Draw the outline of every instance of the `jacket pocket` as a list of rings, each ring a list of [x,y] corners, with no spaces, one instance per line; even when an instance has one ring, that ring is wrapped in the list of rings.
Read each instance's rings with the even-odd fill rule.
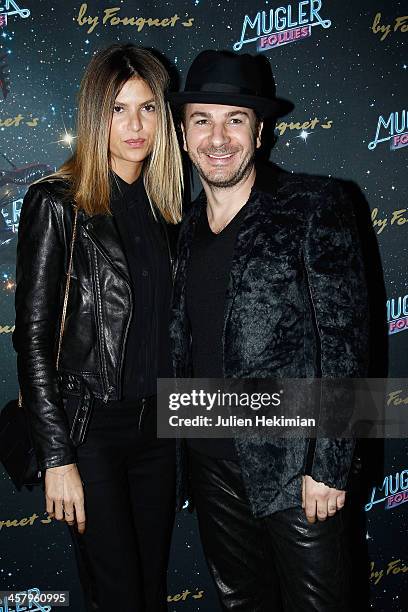
[[[83,392],[80,397],[73,396],[69,396],[63,399],[64,407],[67,417],[69,425],[70,437],[75,447],[82,445],[85,441],[91,419],[94,399],[90,393],[87,390],[84,394]]]

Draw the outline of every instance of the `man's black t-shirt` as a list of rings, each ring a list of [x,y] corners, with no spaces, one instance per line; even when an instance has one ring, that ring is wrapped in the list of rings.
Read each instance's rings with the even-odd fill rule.
[[[223,333],[225,301],[235,243],[239,229],[245,213],[245,205],[219,234],[213,233],[209,226],[206,210],[204,206],[198,221],[193,242],[187,278],[186,295],[187,309],[192,335],[193,377],[198,378],[223,378],[223,356],[222,337]],[[233,460],[238,460],[232,439],[223,439],[188,439],[188,445],[195,450],[214,457]]]

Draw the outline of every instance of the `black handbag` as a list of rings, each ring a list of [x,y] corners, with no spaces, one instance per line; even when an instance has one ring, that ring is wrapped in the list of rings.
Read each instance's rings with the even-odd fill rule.
[[[0,459],[4,467],[17,489],[21,489],[23,485],[31,486],[41,483],[41,473],[39,470],[25,412],[22,406],[20,407],[18,400],[10,400],[2,410],[0,414]]]
[[[20,392],[18,399],[9,401],[0,412],[0,460],[15,486],[19,490],[24,486],[32,486],[42,483],[42,475],[38,465],[30,429],[29,421]],[[71,241],[69,262],[66,280],[60,328],[58,349],[56,360],[56,369],[58,370],[68,299],[73,257],[73,251],[76,234],[76,230],[78,210],[75,206],[72,240]]]

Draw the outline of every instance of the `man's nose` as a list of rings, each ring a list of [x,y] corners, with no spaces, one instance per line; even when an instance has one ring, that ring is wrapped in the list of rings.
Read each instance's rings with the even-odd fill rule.
[[[224,145],[230,141],[230,137],[229,136],[228,131],[224,123],[215,124],[214,122],[212,129],[212,132],[210,137],[211,143],[214,147],[219,147]]]

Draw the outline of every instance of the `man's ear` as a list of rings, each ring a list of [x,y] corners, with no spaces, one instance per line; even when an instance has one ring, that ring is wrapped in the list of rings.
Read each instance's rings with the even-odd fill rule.
[[[183,139],[183,148],[187,153],[186,135],[185,131],[185,127],[183,123],[182,121],[180,125]]]
[[[260,121],[258,127],[258,132],[256,138],[256,148],[260,148],[261,144],[261,136],[264,124],[263,121]]]

